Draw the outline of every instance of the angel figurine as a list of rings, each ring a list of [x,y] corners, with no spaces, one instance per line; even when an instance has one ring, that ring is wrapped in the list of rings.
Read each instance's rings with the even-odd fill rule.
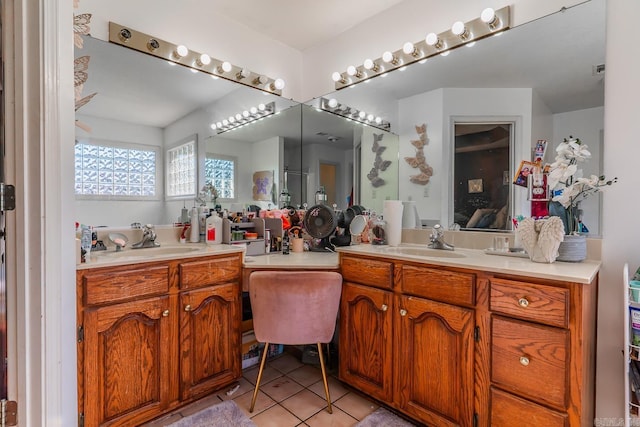
[[[552,217],[545,219],[535,220],[532,218],[527,218],[519,223],[516,233],[521,240],[523,247],[533,262],[553,263],[558,256],[558,248],[560,244],[564,239],[564,226],[562,220],[558,217]]]

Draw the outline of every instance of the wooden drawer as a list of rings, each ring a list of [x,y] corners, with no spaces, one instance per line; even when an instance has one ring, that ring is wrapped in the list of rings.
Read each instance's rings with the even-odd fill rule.
[[[344,256],[341,259],[341,273],[345,281],[353,282],[382,288],[391,289],[393,284],[393,264],[390,262],[376,260],[356,258]]]
[[[169,268],[166,264],[157,266],[137,267],[128,266],[124,269],[120,268],[85,273],[82,279],[82,286],[85,305],[95,305],[108,304],[143,296],[166,293],[169,288]]]
[[[558,427],[566,427],[568,422],[567,415],[552,410],[545,407],[517,397],[505,392],[492,387],[491,392],[491,404],[490,423],[491,427],[533,426]]]
[[[562,329],[514,320],[498,316],[492,316],[491,335],[491,381],[517,394],[541,403],[549,404],[560,409],[566,409],[569,353],[568,349],[569,341],[569,331]]]
[[[234,256],[215,258],[210,258],[200,261],[187,262],[179,265],[180,289],[188,289],[240,280],[242,266],[239,254]]]
[[[471,274],[455,272],[431,268],[402,265],[402,291],[405,293],[423,297],[439,301],[460,305],[466,305],[470,306],[475,304],[475,275]]]
[[[501,279],[491,279],[490,310],[494,312],[517,317],[521,319],[530,320],[554,326],[568,327],[568,320],[570,293],[568,289]]]

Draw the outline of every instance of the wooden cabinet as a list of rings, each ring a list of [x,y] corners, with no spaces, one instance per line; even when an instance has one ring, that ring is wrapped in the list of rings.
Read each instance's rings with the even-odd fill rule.
[[[161,415],[199,397],[232,383],[241,376],[240,359],[240,288],[241,254],[79,270],[77,274],[78,315],[78,376],[79,414],[85,426],[138,425]]]
[[[421,423],[431,426],[491,426],[536,425],[572,427],[592,425],[595,387],[595,345],[597,278],[589,284],[500,275],[476,270],[447,267],[342,252],[340,256],[344,284],[340,316],[340,379]]]
[[[428,425],[473,426],[474,354],[473,336],[474,326],[474,310],[422,297],[427,295],[447,300],[458,300],[468,304],[472,303],[474,295],[472,275],[447,274],[442,271],[341,255],[342,274],[344,278],[358,283],[346,282],[343,286],[340,320],[340,378],[349,384]],[[444,285],[459,287],[459,292],[444,292]]]

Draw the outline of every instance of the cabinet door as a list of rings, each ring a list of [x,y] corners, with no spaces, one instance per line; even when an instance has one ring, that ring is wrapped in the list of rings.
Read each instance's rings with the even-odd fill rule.
[[[392,296],[390,292],[344,282],[341,302],[339,346],[340,360],[339,367],[340,379],[370,395],[375,398],[385,401],[391,401],[392,385],[392,337],[391,333],[392,323]]]
[[[399,296],[394,315],[396,321],[394,325],[396,354],[395,370],[397,378],[395,389],[395,399],[399,408],[427,424],[437,426],[469,426],[473,425],[474,349],[473,333],[474,323],[473,310],[414,297]]]
[[[182,400],[203,394],[222,387],[238,379],[241,375],[241,333],[240,286],[237,282],[223,285],[213,286],[180,293],[180,320],[181,388],[180,392]]]
[[[170,314],[168,297],[157,297],[93,309],[85,309],[84,322],[85,337],[84,350],[84,373],[85,389],[92,391],[84,394],[85,427],[108,425],[136,425],[138,420],[147,420],[160,413],[169,402],[169,374],[177,368],[171,365],[176,359],[171,350],[175,346]]]

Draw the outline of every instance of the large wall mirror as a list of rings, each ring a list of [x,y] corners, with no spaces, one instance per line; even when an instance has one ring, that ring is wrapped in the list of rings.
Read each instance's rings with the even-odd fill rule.
[[[232,162],[230,190],[217,200],[226,208],[235,203],[245,206],[256,204],[266,207],[277,205],[277,194],[282,188],[285,168],[291,171],[290,186],[299,188],[301,155],[300,140],[301,107],[296,102],[200,72],[114,44],[85,36],[83,49],[76,49],[76,57],[90,56],[89,66],[77,65],[89,74],[82,95],[98,92],[96,96],[77,111],[76,118],[82,127],[76,127],[76,207],[78,221],[92,225],[127,226],[134,222],[168,224],[178,221],[183,206],[190,207],[194,204],[194,195],[182,195],[199,191],[210,176],[206,169],[210,159],[226,159]],[[273,113],[242,127],[220,133],[209,125],[264,105]],[[254,200],[252,191],[255,172],[271,173],[270,200]],[[167,172],[174,167],[176,176],[192,174],[193,178],[173,188],[166,188]],[[192,166],[181,161],[188,155],[197,156]],[[175,189],[177,196],[170,196]]]
[[[554,146],[570,135],[577,136],[588,145],[593,157],[583,168],[585,175],[598,174],[602,171],[604,94],[604,76],[600,73],[605,57],[605,0],[592,0],[509,30],[500,35],[480,40],[473,46],[457,48],[446,57],[436,56],[381,77],[325,95],[343,105],[379,116],[391,123],[391,135],[398,135],[398,150],[392,156],[387,147],[386,154],[389,158],[397,157],[398,166],[395,187],[397,197],[381,196],[415,201],[421,218],[427,222],[438,222],[448,226],[455,222],[455,199],[473,200],[479,207],[486,203],[491,191],[505,198],[509,216],[530,213],[527,188],[512,185],[511,180],[520,160],[530,160],[534,145],[539,138],[549,141],[545,161],[551,163],[555,155]],[[489,172],[485,178],[478,169],[473,177],[458,173],[466,182],[456,182],[454,164],[465,165],[457,157],[464,155],[455,147],[456,123],[471,123],[475,125],[510,124],[510,153],[496,153],[496,159],[509,158],[508,170],[502,165],[482,164]],[[596,196],[583,202],[584,219],[593,237],[600,234],[600,199]],[[362,196],[375,189],[366,177],[368,169],[354,175],[355,194]],[[353,162],[357,164],[361,155],[364,164],[364,151],[358,151],[359,140],[352,140],[355,149]],[[365,206],[376,202],[363,197],[355,200]],[[497,187],[486,183],[498,177],[500,181]],[[427,180],[420,174],[425,170],[432,173]],[[432,169],[419,167],[420,161]],[[309,105],[319,105],[316,98]]]

